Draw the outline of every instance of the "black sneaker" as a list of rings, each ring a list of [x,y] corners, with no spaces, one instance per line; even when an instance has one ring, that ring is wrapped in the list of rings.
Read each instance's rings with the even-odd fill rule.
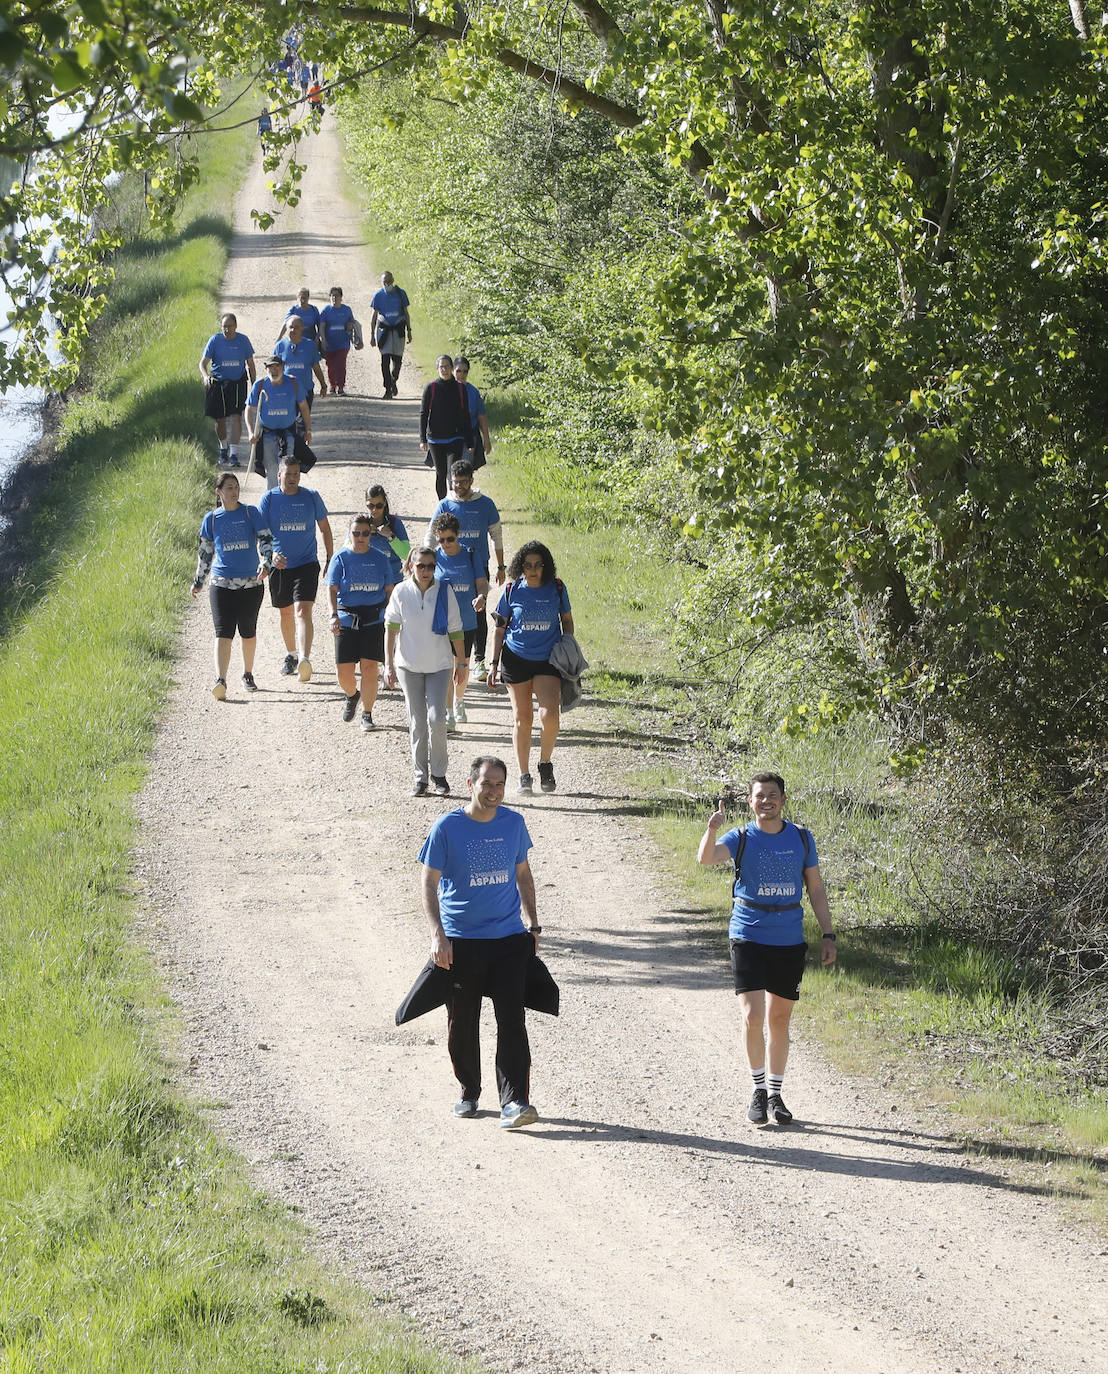
[[[750,1105],[747,1113],[748,1121],[752,1124],[760,1126],[768,1124],[768,1113],[767,1109],[768,1101],[767,1091],[762,1087],[754,1090]]]
[[[517,795],[533,795],[533,779],[531,773],[525,773],[520,775],[517,790]]]
[[[242,676],[242,682],[244,689],[248,692],[256,692],[258,688],[253,675],[251,672],[245,672]]]
[[[372,712],[367,710],[362,712],[360,727],[362,731],[368,733],[374,731],[377,727],[373,719]]]
[[[353,696],[347,696],[342,713],[342,719],[344,723],[348,723],[353,720],[357,710],[358,703],[360,699],[360,692],[356,690]]]
[[[426,780],[417,778],[413,782],[411,790],[411,796],[418,797],[427,795],[428,791],[428,784]]]
[[[552,793],[556,791],[556,782],[552,762],[545,762],[539,761],[538,770],[541,790],[545,793]]]
[[[779,1125],[786,1125],[792,1123],[793,1115],[786,1107],[780,1094],[769,1095],[767,1104],[769,1113],[773,1118],[775,1123]]]
[[[290,676],[296,674],[298,663],[297,655],[293,653],[288,653],[285,657],[279,673],[283,676]]]
[[[435,793],[441,796],[445,796],[449,795],[450,789],[449,784],[445,776],[439,776],[431,775],[431,781],[434,786]]]

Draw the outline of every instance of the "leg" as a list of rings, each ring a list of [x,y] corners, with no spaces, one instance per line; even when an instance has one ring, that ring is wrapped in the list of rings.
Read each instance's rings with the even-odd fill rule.
[[[425,783],[429,776],[427,692],[426,685],[427,675],[411,671],[399,666],[397,672],[404,698],[409,723],[411,755],[414,776]]]
[[[493,1002],[497,1025],[496,1068],[501,1107],[513,1102],[529,1103],[529,1078],[531,1062],[525,1016],[524,997],[527,965],[534,948],[532,937],[523,933],[487,943],[493,946],[484,990]]]
[[[221,417],[214,420],[215,431],[221,448],[226,447],[227,439],[227,427],[226,418]]]
[[[772,993],[766,993],[768,1018],[768,1067],[771,1075],[783,1076],[786,1068],[790,1043],[789,1032],[790,1022],[795,1002]]]
[[[290,604],[289,606],[280,608],[280,626],[283,640],[287,653],[296,654],[296,639],[294,607]]]
[[[402,354],[393,354],[389,356],[391,360],[392,384],[392,388],[395,395],[402,364]]]
[[[229,638],[216,638],[214,648],[214,659],[217,678],[226,679],[231,655],[233,640]]]
[[[507,687],[513,710],[513,743],[520,775],[529,773],[529,759],[533,718],[532,693],[534,678],[518,684],[508,683]]]
[[[253,588],[241,590],[238,594],[238,627],[241,643],[244,673],[252,673],[254,664],[257,641],[256,636],[257,622],[264,595],[264,587],[260,584]]]
[[[464,696],[468,682],[469,672],[468,660],[464,667],[459,681],[453,687],[453,698],[455,702],[461,701]]]
[[[355,663],[336,663],[336,674],[338,682],[342,690],[347,697],[353,696],[357,690]]]
[[[534,695],[538,701],[541,733],[540,754],[540,762],[550,762],[560,726],[560,713],[561,679],[547,675],[538,675],[533,680]]]
[[[451,973],[452,993],[447,1003],[448,1023],[448,1050],[455,1075],[461,1087],[461,1096],[475,1100],[479,1098],[481,1089],[481,1072],[479,1032],[481,1007],[486,975],[487,951],[481,948],[493,943],[489,941],[454,939]]]
[[[360,662],[362,709],[366,711],[371,711],[377,699],[379,682],[379,664],[377,660],[362,658]]]
[[[435,466],[435,473],[436,495],[441,500],[445,498],[448,488],[448,473],[451,450],[449,445],[437,443],[430,446]]]
[[[447,668],[425,676],[430,754],[430,771],[433,776],[442,777],[446,774],[448,763],[448,749],[446,723],[446,695],[451,676],[451,670]]]
[[[310,658],[314,632],[313,614],[314,603],[310,601],[298,601],[294,603],[295,615],[295,646],[298,657],[302,660]]]
[[[390,364],[391,360],[391,356],[383,352],[380,355],[380,362],[383,386],[386,394],[391,394],[392,384],[391,369]]]
[[[766,1052],[764,1028],[766,1004],[766,993],[763,991],[741,992],[739,998],[743,1022],[745,1046],[749,1069],[753,1070],[764,1068],[766,1060]]]
[[[226,427],[229,439],[231,445],[236,445],[241,441],[242,427],[242,417],[241,413],[235,413],[227,417]]]
[[[267,489],[271,489],[277,486],[280,455],[279,438],[277,434],[265,433],[260,440],[266,479]]]
[[[486,654],[488,635],[488,614],[487,610],[478,614],[478,620],[474,644],[474,656],[476,661],[484,661]]]
[[[248,639],[244,637],[241,641],[241,647],[244,673],[252,673],[255,660],[257,641],[256,637],[252,637]]]

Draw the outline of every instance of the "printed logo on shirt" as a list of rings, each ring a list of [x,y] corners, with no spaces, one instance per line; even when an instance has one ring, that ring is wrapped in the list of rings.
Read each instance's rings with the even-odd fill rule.
[[[306,532],[308,528],[307,522],[303,520],[297,521],[286,519],[282,520],[278,527],[280,532]]]
[[[246,550],[252,548],[252,541],[241,540],[243,541],[224,541],[222,546],[225,552],[230,552]]]
[[[542,631],[551,628],[553,622],[549,619],[538,621],[521,621],[519,628],[524,631]]]
[[[495,837],[490,839],[473,839],[468,846],[468,865],[470,873],[469,885],[470,889],[509,884],[511,876],[511,869],[505,867],[505,841],[503,837]]]
[[[380,591],[384,585],[383,581],[377,580],[372,581],[352,581],[348,583],[351,592],[371,592]]]

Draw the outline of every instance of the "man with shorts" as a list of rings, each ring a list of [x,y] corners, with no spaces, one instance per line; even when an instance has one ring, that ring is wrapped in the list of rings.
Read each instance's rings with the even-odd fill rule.
[[[505,569],[502,528],[499,512],[493,500],[474,487],[474,466],[468,459],[458,459],[451,466],[451,493],[439,501],[432,515],[424,543],[434,548],[434,521],[440,514],[452,514],[458,518],[460,544],[473,554],[474,563],[479,576],[489,577],[489,545],[491,541],[497,567],[494,581],[499,587],[505,582]],[[483,683],[487,678],[486,654],[488,634],[488,615],[483,611],[479,614],[474,642],[474,679]]]
[[[219,463],[233,468],[240,467],[237,446],[241,439],[242,417],[247,398],[247,386],[255,381],[254,349],[246,335],[238,333],[236,316],[232,313],[222,315],[220,333],[210,337],[199,361],[199,369],[205,384],[205,416],[214,420],[219,446]]]
[[[398,379],[402,364],[405,342],[412,343],[412,333],[409,309],[409,298],[403,289],[395,285],[392,272],[385,270],[381,276],[381,287],[375,294],[371,301],[370,346],[379,346],[384,390],[383,399],[394,399],[398,393]]]
[[[451,970],[451,990],[448,999],[448,1051],[462,1092],[453,1110],[456,1118],[476,1117],[481,1089],[479,1027],[482,999],[487,995],[493,1003],[497,1027],[496,1072],[501,1107],[499,1125],[510,1130],[535,1123],[539,1115],[529,1099],[530,1052],[526,1026],[525,993],[527,965],[537,950],[541,928],[537,921],[534,882],[527,857],[532,843],[522,814],[502,805],[507,775],[506,764],[496,757],[484,756],[474,759],[469,772],[467,805],[437,818],[421,850],[423,904],[431,929],[431,957],[436,965]]]
[[[785,783],[778,774],[763,771],[750,778],[749,802],[755,819],[744,827],[731,829],[717,841],[717,832],[725,822],[722,800],[709,820],[698,850],[698,862],[705,867],[731,861],[735,869],[729,938],[736,993],[741,1002],[747,1059],[755,1088],[747,1117],[754,1126],[765,1126],[771,1117],[780,1126],[793,1120],[781,1097],[789,1047],[789,1023],[799,992],[807,947],[803,937],[802,892],[805,888],[822,935],[821,962],[827,966],[836,960],[836,947],[826,890],[820,874],[815,843],[810,833],[783,819]],[[766,1070],[765,1024],[768,1018],[768,1080]]]
[[[300,486],[300,466],[293,454],[286,454],[280,461],[277,486],[266,491],[259,504],[263,525],[272,532],[274,553],[270,587],[271,604],[280,611],[282,635],[287,652],[280,672],[287,676],[297,673],[301,682],[309,682],[312,672],[310,657],[314,630],[312,618],[320,571],[316,533],[317,526],[323,538],[326,564],[330,564],[334,552],[333,537],[325,505],[318,492]]]
[[[247,398],[246,417],[250,443],[260,447],[268,489],[273,489],[277,483],[279,462],[283,454],[294,452],[297,418],[302,422],[305,443],[310,444],[312,436],[310,409],[295,379],[285,375],[284,359],[275,353],[266,359],[267,377],[255,381]]]

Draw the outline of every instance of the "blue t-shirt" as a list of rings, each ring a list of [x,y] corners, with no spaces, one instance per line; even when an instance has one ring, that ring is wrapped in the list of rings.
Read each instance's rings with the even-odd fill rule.
[[[314,382],[313,367],[322,361],[316,343],[304,336],[295,346],[287,337],[278,341],[274,346],[273,353],[282,358],[285,364],[285,374],[296,381],[302,398],[314,394]]]
[[[409,305],[409,299],[403,289],[395,286],[391,292],[383,287],[378,290],[372,298],[371,309],[378,314],[379,320],[391,326],[395,326],[403,322],[405,312]]]
[[[531,589],[522,578],[503,589],[495,614],[508,622],[504,641],[508,648],[521,657],[537,662],[548,661],[550,653],[563,636],[559,616],[570,612],[570,601],[565,587],[556,581]]]
[[[295,379],[285,375],[279,383],[275,383],[268,375],[254,382],[247,399],[247,407],[257,407],[259,423],[266,429],[282,430],[291,428],[295,422],[301,395]]]
[[[346,548],[335,553],[327,570],[326,584],[338,588],[339,614],[340,624],[350,628],[354,619],[342,610],[343,607],[355,608],[375,606],[380,608],[376,619],[380,620],[392,587],[397,580],[388,557],[372,547],[365,553],[357,553]]]
[[[212,360],[210,374],[214,379],[222,381],[237,381],[246,374],[246,363],[254,354],[253,346],[244,334],[236,332],[233,338],[228,339],[221,333],[211,336],[206,344],[203,356]]]
[[[802,901],[804,869],[819,864],[813,837],[806,852],[803,837],[795,824],[786,821],[781,832],[769,835],[752,822],[745,826],[746,841],[741,862],[741,873],[733,888],[733,905],[728,938],[750,940],[767,945],[784,946],[800,944],[804,941]],[[723,835],[718,842],[727,847],[734,861],[743,828],[735,828]],[[767,912],[748,905],[746,901],[781,909]]]
[[[287,495],[277,487],[268,490],[261,499],[258,511],[273,536],[275,554],[284,555],[288,568],[297,568],[318,560],[316,530],[317,522],[327,517],[327,509],[318,492],[301,486],[295,495]]]
[[[436,551],[436,564],[435,579],[448,582],[455,593],[462,619],[462,630],[475,630],[477,626],[477,614],[471,602],[478,592],[475,585],[476,572],[472,553],[467,548],[454,555],[447,554],[440,546]]]
[[[462,545],[473,552],[478,570],[486,566],[488,558],[488,533],[490,526],[500,521],[499,511],[489,496],[482,494],[466,502],[450,496],[441,499],[432,514],[432,523],[440,514],[447,513],[454,515],[459,520],[459,540]]]
[[[480,393],[474,385],[467,381],[465,385],[467,393],[468,408],[473,431],[475,435],[479,432],[478,417],[486,414],[486,408]]]
[[[353,320],[353,312],[349,306],[342,304],[337,306],[329,304],[320,311],[320,321],[324,331],[324,348],[328,351],[350,349],[350,338],[347,331],[347,323]]]
[[[220,509],[209,511],[203,521],[199,537],[214,544],[215,552],[211,571],[213,577],[228,579],[252,578],[256,576],[260,561],[257,548],[257,536],[267,528],[257,507],[241,504],[233,510]]]
[[[436,819],[418,857],[426,866],[440,871],[439,897],[442,925],[447,938],[498,939],[524,930],[515,866],[526,859],[532,843],[522,814],[501,805],[488,823],[475,821],[459,808]]]
[[[314,337],[320,318],[320,310],[313,304],[302,305],[298,303],[290,307],[285,319],[296,316],[302,320],[304,328],[304,334],[306,338]]]

